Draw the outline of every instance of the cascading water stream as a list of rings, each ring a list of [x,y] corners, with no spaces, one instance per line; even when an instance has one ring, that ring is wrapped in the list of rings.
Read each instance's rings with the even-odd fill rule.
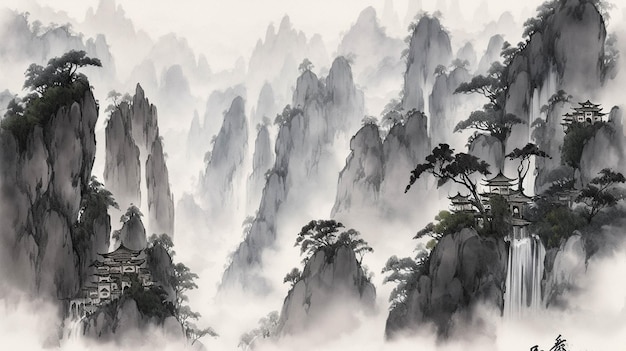
[[[514,319],[519,318],[529,313],[535,312],[542,308],[541,282],[544,270],[545,249],[539,238],[533,235],[528,235],[526,228],[515,227],[510,241],[509,256],[506,283],[506,290],[504,296],[504,316],[508,319]]]

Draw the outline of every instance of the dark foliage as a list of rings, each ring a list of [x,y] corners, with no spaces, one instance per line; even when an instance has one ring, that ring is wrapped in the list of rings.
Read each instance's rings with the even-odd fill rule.
[[[559,247],[560,243],[573,235],[576,230],[582,229],[585,225],[585,220],[567,206],[552,202],[545,199],[540,199],[536,201],[536,205],[529,210],[529,219],[533,222],[530,227],[531,231],[536,233],[541,239],[546,249]]]
[[[303,226],[296,239],[295,246],[300,246],[301,254],[305,256],[303,262],[306,263],[314,254],[320,250],[325,250],[327,259],[332,259],[334,251],[341,245],[345,245],[351,248],[359,258],[359,265],[362,261],[364,254],[373,251],[366,241],[361,238],[359,232],[353,229],[349,229],[339,233],[340,229],[344,228],[343,224],[334,220],[312,220],[307,225]]]
[[[159,286],[153,286],[146,290],[139,281],[135,275],[131,279],[131,287],[125,290],[124,294],[135,300],[139,311],[145,316],[150,317],[155,317],[162,321],[167,317],[174,316],[176,312],[173,304],[167,300],[168,294]]]
[[[580,170],[580,163],[583,151],[586,144],[596,133],[598,130],[607,125],[602,122],[592,124],[584,123],[574,122],[569,126],[568,126],[561,151],[561,162],[575,170]]]
[[[510,153],[505,156],[510,160],[519,159],[519,164],[517,169],[518,175],[518,191],[523,192],[524,190],[523,186],[523,182],[528,173],[530,169],[530,158],[532,157],[551,158],[545,151],[540,150],[538,146],[532,143],[527,143],[522,149],[516,148]]]
[[[274,124],[278,125],[282,125],[290,123],[293,118],[299,114],[302,114],[303,112],[300,108],[296,107],[292,108],[290,105],[286,105],[282,112],[283,113],[277,114],[277,115],[274,121]]]
[[[21,149],[25,148],[28,136],[36,125],[45,125],[60,108],[82,100],[86,91],[90,89],[90,85],[86,76],[76,72],[79,68],[87,66],[101,66],[100,61],[86,56],[86,52],[72,50],[60,57],[49,60],[48,65],[44,67],[35,64],[31,64],[25,73],[26,77],[24,88],[32,92],[22,99],[16,98],[11,101],[0,126],[4,129],[11,131],[16,138]]]
[[[417,165],[411,173],[409,183],[405,189],[405,193],[409,191],[412,185],[425,173],[431,173],[437,180],[437,187],[441,187],[449,181],[462,185],[472,194],[471,204],[482,214],[486,214],[478,193],[476,183],[470,178],[475,172],[485,176],[491,173],[488,170],[489,165],[475,156],[464,153],[459,153],[455,154],[448,144],[439,144],[439,146],[435,147],[430,155],[426,156],[426,162]]]
[[[604,208],[615,206],[619,200],[623,198],[623,194],[613,186],[625,183],[626,179],[622,173],[611,171],[613,170],[607,168],[600,171],[600,174],[596,177],[580,191],[576,201],[583,204],[581,215],[590,223],[597,214]]]
[[[465,228],[476,228],[476,221],[473,213],[461,212],[456,213],[447,211],[440,211],[438,215],[434,219],[438,222],[435,224],[431,222],[427,225],[415,235],[414,239],[419,239],[425,236],[429,236],[436,240],[440,240],[444,236],[453,234]]]

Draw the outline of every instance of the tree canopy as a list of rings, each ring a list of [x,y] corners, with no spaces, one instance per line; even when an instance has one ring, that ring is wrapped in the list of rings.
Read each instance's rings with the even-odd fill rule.
[[[464,228],[473,228],[477,225],[473,214],[464,212],[454,213],[445,210],[439,212],[435,219],[438,223],[429,223],[422,229],[415,234],[414,239],[419,239],[425,236],[429,236],[438,241],[444,236],[456,233]]]
[[[590,223],[593,219],[602,209],[616,205],[618,201],[623,198],[623,195],[615,189],[615,185],[625,183],[626,179],[622,173],[616,172],[610,169],[605,168],[582,189],[576,200],[584,205],[580,214]]]
[[[84,75],[77,74],[77,69],[87,66],[94,66],[101,67],[102,65],[100,60],[96,58],[92,58],[87,56],[85,51],[81,51],[71,50],[60,57],[56,57],[49,60],[46,67],[35,64],[31,64],[25,73],[26,77],[24,85],[24,89],[32,90],[42,95],[50,88],[54,86],[68,87],[78,79],[85,79]]]
[[[519,159],[519,164],[517,168],[518,176],[518,189],[520,192],[524,192],[523,184],[524,180],[528,173],[530,169],[530,161],[531,157],[535,157],[550,158],[550,156],[545,152],[539,149],[537,145],[532,143],[527,143],[522,149],[516,148],[510,153],[505,156],[510,160]]]
[[[476,182],[472,180],[472,176],[476,173],[486,176],[490,174],[489,167],[487,163],[472,155],[464,153],[455,153],[448,144],[441,144],[433,149],[431,154],[426,157],[426,162],[417,165],[411,173],[409,183],[405,189],[405,193],[409,191],[411,187],[424,173],[428,173],[434,176],[437,180],[437,188],[451,181],[464,187],[471,193],[472,197],[471,201],[473,206],[484,216],[485,211],[478,193]]]
[[[314,66],[312,62],[307,58],[304,58],[302,62],[300,64],[298,68],[301,73],[312,70]]]
[[[25,73],[26,79],[23,87],[30,92],[22,98],[16,96],[9,104],[4,118],[1,123],[2,128],[11,131],[16,138],[21,149],[25,148],[28,136],[36,125],[44,125],[61,107],[70,105],[76,101],[81,101],[84,97],[85,93],[90,87],[87,77],[77,72],[78,68],[89,66],[102,66],[98,59],[87,57],[85,52],[72,50],[59,57],[51,59],[46,67],[35,64],[31,64]]]
[[[343,224],[334,220],[312,220],[307,225],[303,226],[296,239],[295,246],[300,246],[301,254],[305,256],[304,262],[307,262],[314,254],[320,250],[334,251],[339,245],[345,245],[349,247],[354,251],[356,255],[360,256],[359,263],[361,263],[364,254],[373,251],[366,241],[361,238],[359,232],[353,229],[344,230],[340,234],[339,231],[344,228]]]
[[[490,68],[486,76],[480,75],[473,77],[470,82],[462,82],[455,91],[455,94],[461,93],[470,94],[478,94],[487,98],[489,102],[483,106],[482,110],[473,111],[467,119],[458,123],[453,132],[460,132],[468,129],[472,129],[476,130],[480,133],[485,133],[495,137],[500,143],[504,155],[506,147],[506,142],[511,133],[513,126],[524,122],[516,116],[505,111],[504,107],[508,88],[505,73],[506,67],[498,62],[494,62]]]

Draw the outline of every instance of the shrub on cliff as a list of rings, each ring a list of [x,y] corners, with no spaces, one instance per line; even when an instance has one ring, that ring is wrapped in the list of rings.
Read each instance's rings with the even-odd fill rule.
[[[85,51],[79,51],[71,50],[60,57],[52,58],[45,67],[32,63],[25,73],[26,77],[24,88],[31,92],[22,99],[16,97],[9,104],[4,118],[0,124],[3,129],[11,131],[18,141],[20,147],[24,148],[29,134],[36,125],[43,125],[63,106],[68,106],[75,101],[79,101],[83,98],[86,91],[90,89],[89,81],[85,75],[77,72],[78,69],[87,66],[101,66],[100,60],[86,56]]]

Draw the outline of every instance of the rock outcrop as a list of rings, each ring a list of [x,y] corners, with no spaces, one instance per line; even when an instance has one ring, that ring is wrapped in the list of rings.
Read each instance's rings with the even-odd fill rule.
[[[472,308],[482,302],[502,309],[507,267],[507,247],[502,239],[480,237],[473,229],[464,229],[456,234],[444,236],[430,254],[425,272],[417,277],[406,299],[405,305],[390,312],[386,325],[386,336],[392,337],[403,330],[412,330],[427,323],[434,323],[440,335],[448,335],[455,327],[454,323],[461,323],[472,316]]]
[[[260,125],[256,136],[252,167],[252,172],[249,177],[248,182],[248,205],[257,206],[260,198],[263,186],[265,182],[265,175],[271,168],[274,162],[274,156],[271,144],[268,126],[266,125]]]
[[[433,87],[432,92],[429,97],[430,125],[430,135],[433,146],[440,143],[444,143],[449,139],[449,135],[453,132],[456,125],[461,119],[459,117],[464,118],[467,116],[459,116],[461,107],[467,100],[467,96],[460,94],[454,94],[454,91],[458,88],[460,84],[471,80],[471,77],[467,69],[461,67],[457,67],[448,74],[442,73],[436,77]]]
[[[131,111],[128,103],[124,102],[114,110],[109,119],[105,130],[106,156],[104,174],[104,181],[107,187],[114,195],[121,209],[125,209],[132,204],[141,204],[141,174],[140,151],[133,138],[132,127],[132,120]]]
[[[378,128],[375,124],[368,124],[361,128],[351,140],[350,145],[351,152],[346,161],[346,165],[339,175],[338,187],[336,199],[331,214],[334,218],[338,213],[360,209],[366,209],[375,206],[378,201],[381,186],[383,179],[383,147]]]
[[[548,104],[548,99],[560,89],[574,96],[574,100],[584,101],[595,97],[602,83],[604,46],[606,35],[606,31],[602,17],[594,5],[584,0],[567,0],[559,2],[554,13],[544,19],[541,30],[532,34],[526,44],[514,57],[508,69],[507,76],[509,87],[506,103],[506,112],[515,115],[526,123],[514,127],[508,143],[508,149],[525,145],[529,141],[530,126],[536,117],[540,115],[540,107]],[[566,112],[558,105],[547,117],[547,128],[552,134],[547,137],[544,151],[553,156],[552,159],[542,159],[536,162],[539,170],[536,186],[542,187],[549,173],[560,166],[560,159],[554,156],[560,154],[559,148],[563,141],[564,134],[560,124],[562,114]],[[581,52],[580,47],[587,48]]]
[[[134,250],[144,250],[147,246],[147,240],[146,231],[142,221],[140,215],[136,214],[131,216],[124,222],[121,229],[114,232],[113,237],[115,241],[114,249],[116,249],[122,244],[128,248]]]
[[[202,178],[202,196],[210,213],[217,212],[224,213],[223,208],[238,208],[239,204],[235,193],[236,185],[240,183],[239,179],[243,176],[242,167],[248,146],[248,129],[243,98],[238,97],[233,100],[229,110],[224,116],[222,127],[216,137],[209,161]]]
[[[434,77],[435,69],[440,65],[448,66],[452,58],[452,54],[450,40],[448,33],[443,29],[438,19],[433,17],[423,16],[419,21],[411,37],[407,61],[407,67],[404,77],[404,88],[402,105],[406,111],[413,109],[428,112],[424,109],[428,106],[427,98],[434,82]]]
[[[114,109],[106,128],[106,154],[104,178],[106,186],[114,195],[122,212],[133,204],[144,208],[148,214],[147,228],[149,233],[166,233],[172,237],[174,233],[174,210],[173,197],[170,189],[169,178],[163,147],[163,141],[159,133],[157,110],[155,106],[148,101],[141,86],[137,84],[135,94],[132,99],[132,103],[122,102]]]
[[[78,291],[81,273],[73,233],[81,206],[81,199],[90,179],[95,156],[95,136],[94,132],[99,110],[92,94],[88,89],[81,100],[61,108],[42,125],[37,125],[28,134],[25,145],[21,145],[10,131],[4,130],[0,131],[0,195],[4,205],[0,209],[0,220],[3,224],[0,242],[0,268],[4,282],[17,288],[56,301],[71,297]],[[98,245],[107,239],[98,237],[91,244]]]
[[[354,315],[358,310],[373,311],[376,297],[376,290],[363,271],[351,248],[345,245],[341,245],[331,250],[318,250],[307,262],[300,278],[289,291],[284,301],[276,333],[278,337],[305,332],[310,333],[312,329],[328,329],[326,335],[333,333],[339,334],[347,331],[358,323]],[[329,327],[329,322],[337,319],[346,321],[346,325]]]
[[[314,184],[322,168],[324,173],[333,172],[336,165],[322,156],[331,147],[337,135],[348,130],[362,118],[363,108],[362,94],[355,89],[349,64],[345,58],[339,57],[334,61],[326,81],[318,79],[315,74],[307,70],[297,79],[297,86],[293,96],[292,108],[283,110],[284,119],[281,124],[275,147],[276,160],[272,169],[267,175],[258,212],[249,232],[232,256],[232,260],[225,272],[222,281],[222,288],[237,286],[242,287],[251,292],[266,293],[270,287],[258,274],[262,263],[261,257],[264,250],[275,242],[279,224],[277,219],[282,203],[287,200],[290,189],[301,186]],[[307,200],[300,195],[298,203],[306,204]],[[326,163],[320,167],[320,161]]]
[[[148,209],[148,220],[151,232],[159,234],[166,233],[171,236],[174,232],[174,211],[173,196],[170,190],[168,171],[163,150],[163,146],[160,138],[157,138],[152,144],[151,150],[146,162],[146,178]]]
[[[579,234],[572,236],[562,243],[560,247],[549,250],[546,254],[544,278],[542,282],[543,298],[543,306],[550,308],[567,307],[564,298],[563,293],[577,287],[576,282],[577,278],[582,276],[586,271],[586,252],[583,237]]]

